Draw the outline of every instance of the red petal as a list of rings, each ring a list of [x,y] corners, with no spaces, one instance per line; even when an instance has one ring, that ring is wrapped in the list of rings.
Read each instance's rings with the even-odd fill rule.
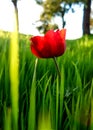
[[[45,35],[45,47],[46,45],[45,53],[47,53],[47,57],[50,57],[48,58],[54,57],[54,54],[56,50],[56,39],[55,34],[53,30],[49,30]]]
[[[60,32],[60,36],[61,36],[63,42],[65,42],[66,33],[66,29],[63,29],[58,32]]]
[[[59,56],[63,54],[65,50],[65,36],[63,36],[65,35],[61,36],[62,34],[58,29],[55,33],[53,30],[51,30],[47,32],[45,36],[46,42],[47,47],[46,47],[48,51],[47,52],[49,53],[49,57],[55,57]],[[63,33],[64,31],[63,29],[63,31],[61,30]]]
[[[56,52],[56,57],[62,55],[64,52],[66,48],[65,39],[66,31],[67,30],[63,29],[60,31],[58,30],[55,32],[56,42],[57,43],[56,48],[57,49]]]
[[[34,37],[33,37],[30,39],[32,42],[30,46],[32,53],[38,57],[41,57],[42,59],[42,51],[44,44],[43,45],[44,39],[44,37],[42,36],[36,36]]]

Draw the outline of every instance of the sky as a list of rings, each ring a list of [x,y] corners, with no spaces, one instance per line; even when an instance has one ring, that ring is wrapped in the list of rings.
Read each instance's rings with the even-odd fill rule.
[[[38,23],[39,22],[35,22],[39,20],[39,17],[41,13],[43,10],[44,9],[40,6],[36,4],[35,0],[19,0],[18,3],[19,20],[19,32],[21,33],[35,35],[39,35],[39,33],[37,29],[36,28],[36,27]],[[72,13],[70,10],[69,13],[65,15],[66,23],[66,24],[65,28],[67,29],[66,38],[69,39],[74,39],[78,38],[82,36],[82,26],[83,10],[83,4],[81,7],[78,5],[76,5],[75,8],[75,13]],[[12,3],[11,0],[0,0],[0,30],[11,31],[13,30],[13,18],[14,8]],[[63,28],[62,27],[61,18],[59,17],[55,17],[57,18],[52,20],[59,25],[59,29]]]

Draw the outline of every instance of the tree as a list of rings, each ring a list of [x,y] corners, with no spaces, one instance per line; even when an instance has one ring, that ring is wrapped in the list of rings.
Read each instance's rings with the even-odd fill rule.
[[[42,25],[42,29],[44,25],[45,28],[44,23],[46,21],[48,24],[48,26],[50,22],[51,24],[51,19],[56,16],[60,16],[62,19],[62,25],[63,29],[66,23],[64,19],[65,13],[66,13],[70,10],[68,9],[72,9],[72,12],[74,12],[74,9],[72,7],[73,4],[79,4],[83,3],[84,5],[84,10],[83,25],[83,34],[90,34],[90,26],[89,28],[90,24],[90,16],[91,4],[91,0],[69,0],[71,1],[67,0],[50,0],[52,1],[48,0],[44,1],[40,0],[36,0],[38,4],[43,5],[41,6],[45,9],[44,10],[40,17],[40,21],[43,23]]]
[[[91,5],[91,0],[87,0],[85,6],[84,4],[84,9],[83,22],[83,34],[90,34],[90,19]]]
[[[48,0],[47,0],[44,2],[41,0],[36,0],[38,4],[43,5],[41,6],[45,9],[44,10],[41,15],[40,18],[41,23],[42,21],[42,25],[38,27],[39,30],[45,33],[48,29],[54,29],[58,28],[57,24],[50,24],[52,23],[52,19],[56,16],[58,15],[58,16],[62,17],[62,26],[64,29],[65,23],[64,16],[67,11],[68,13],[68,11],[71,6],[70,2],[68,7],[66,3],[67,2],[63,2],[63,3],[59,0],[50,0],[52,1]]]

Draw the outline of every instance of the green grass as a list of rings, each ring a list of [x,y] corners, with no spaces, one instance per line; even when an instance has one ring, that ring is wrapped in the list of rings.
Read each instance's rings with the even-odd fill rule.
[[[29,40],[30,36],[22,35],[20,33],[19,38],[19,79],[18,77],[19,83],[19,93],[18,91],[19,96],[18,107],[19,111],[18,116],[18,129],[21,130],[78,130],[92,130],[93,128],[93,71],[93,35],[83,37],[79,39],[75,40],[66,40],[67,47],[66,51],[63,56],[56,58],[60,69],[61,75],[61,83],[58,79],[57,72],[54,64],[53,59],[38,59],[38,63],[36,57],[31,54],[30,48],[30,44]],[[13,130],[14,128],[10,127],[13,125],[12,116],[11,88],[10,75],[10,55],[9,57],[10,51],[10,33],[0,32],[0,126],[1,130]],[[15,74],[14,77],[15,80]]]

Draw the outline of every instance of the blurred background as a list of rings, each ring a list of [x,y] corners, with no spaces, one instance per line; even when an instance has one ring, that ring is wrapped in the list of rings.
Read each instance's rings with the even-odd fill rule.
[[[13,17],[14,9],[12,1],[15,1],[17,4],[18,12],[19,28],[19,32],[24,34],[39,35],[44,33],[48,30],[50,29],[65,28],[67,29],[67,33],[66,38],[69,39],[75,39],[81,37],[82,37],[83,34],[88,34],[93,33],[93,0],[51,0],[9,0],[0,0],[0,30],[8,31],[12,31],[13,29]]]

